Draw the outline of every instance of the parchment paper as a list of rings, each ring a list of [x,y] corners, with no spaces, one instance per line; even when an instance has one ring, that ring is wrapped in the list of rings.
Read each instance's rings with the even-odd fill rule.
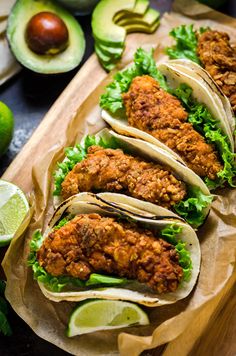
[[[65,337],[65,330],[70,312],[74,305],[66,302],[56,303],[48,301],[41,293],[37,284],[33,279],[31,270],[26,266],[26,261],[29,250],[29,241],[34,230],[45,226],[53,210],[51,197],[52,187],[52,173],[55,168],[55,162],[63,158],[63,147],[72,145],[86,133],[93,133],[105,126],[99,115],[98,99],[104,88],[111,78],[110,74],[78,109],[78,112],[68,127],[67,132],[55,133],[59,135],[58,144],[53,146],[50,151],[43,154],[34,167],[32,176],[35,188],[32,197],[33,206],[31,210],[33,215],[30,224],[24,233],[18,232],[8,250],[3,265],[7,278],[6,296],[14,309],[30,326],[40,337],[75,355],[85,356],[98,355],[114,355],[118,354],[131,356],[140,354],[143,350],[156,347],[179,337],[187,328],[191,330],[199,314],[203,312],[209,305],[222,296],[227,285],[236,280],[236,276],[234,272],[236,241],[236,189],[226,189],[218,191],[219,195],[214,202],[211,212],[205,224],[198,233],[201,242],[202,256],[201,271],[197,285],[189,297],[172,305],[155,308],[146,308],[151,322],[150,326],[140,327],[135,327],[114,331],[106,331],[69,338]],[[190,0],[175,1],[174,9],[185,13],[193,17],[197,26],[207,25],[229,33],[232,41],[236,43],[236,21],[194,2]],[[129,36],[127,49],[122,65],[127,64],[135,48],[143,43],[158,45],[156,52],[158,60],[165,58],[161,54],[162,47],[171,42],[168,33],[171,28],[183,23],[192,23],[193,19],[187,18],[180,14],[173,13],[164,15],[160,29],[152,36],[143,35]]]

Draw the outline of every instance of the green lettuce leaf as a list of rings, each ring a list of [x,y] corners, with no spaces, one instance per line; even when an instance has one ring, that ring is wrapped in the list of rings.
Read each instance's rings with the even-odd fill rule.
[[[0,281],[0,295],[4,295],[5,289],[6,284],[5,281],[1,280]]]
[[[191,272],[193,268],[190,253],[186,248],[186,243],[185,243],[178,238],[178,236],[181,232],[182,231],[182,227],[173,224],[166,227],[161,231],[161,237],[162,235],[165,239],[165,240],[174,245],[176,250],[177,250],[179,257],[179,263],[180,265],[183,269],[183,281],[184,281],[188,282],[191,278]]]
[[[190,281],[193,267],[191,258],[190,253],[186,248],[186,243],[182,242],[183,241],[178,241],[178,242],[175,246],[175,248],[177,251],[179,255],[179,262],[180,266],[183,268],[183,280],[187,282]]]
[[[86,286],[98,285],[102,284],[103,285],[118,285],[126,283],[128,281],[124,278],[119,278],[94,273],[93,272],[90,276],[90,278],[85,282]]]
[[[187,111],[189,113],[188,120],[192,124],[195,129],[205,137],[207,142],[215,145],[218,150],[219,154],[224,166],[222,170],[217,174],[217,179],[213,181],[208,178],[205,178],[205,182],[210,189],[214,189],[218,187],[222,187],[226,181],[230,186],[235,187],[233,180],[236,174],[235,155],[231,150],[228,138],[227,137],[220,128],[217,128],[217,123],[216,119],[212,116],[209,110],[202,104],[198,103],[193,99],[192,94],[192,88],[185,84],[181,84],[178,88],[170,90],[168,91],[177,97],[181,100]]]
[[[65,149],[65,161],[57,164],[58,169],[53,173],[54,180],[54,184],[55,188],[53,194],[55,196],[60,196],[61,192],[61,185],[68,173],[73,169],[76,164],[86,158],[89,147],[95,145],[100,146],[104,148],[114,148],[114,149],[119,147],[117,140],[113,137],[106,140],[102,138],[97,138],[94,136],[87,135],[85,139],[83,144],[77,144],[73,147],[69,147]]]
[[[168,55],[170,59],[188,59],[200,65],[201,63],[199,58],[197,54],[197,48],[198,44],[197,33],[198,32],[193,29],[193,24],[189,25],[182,25],[173,29],[170,31],[169,35],[175,39],[176,43],[172,46],[165,49],[166,54]],[[207,30],[204,28],[200,28],[199,32],[201,33],[203,32]]]
[[[214,196],[203,194],[200,188],[198,187],[189,187],[188,192],[187,198],[174,205],[174,210],[181,216],[192,226],[196,228],[202,225],[206,217],[204,213],[204,210],[211,204],[213,197]]]
[[[37,260],[37,251],[40,247],[43,241],[43,237],[39,230],[34,233],[34,234],[30,243],[30,253],[28,259],[28,264],[33,269],[34,279],[44,284],[47,288],[53,292],[59,292],[66,288],[71,286],[76,287],[84,287],[96,285],[103,286],[120,285],[125,283],[128,281],[124,278],[121,278],[92,273],[87,281],[83,281],[78,278],[67,276],[60,276],[56,277],[51,275],[41,266]],[[65,226],[65,219],[64,224]]]
[[[4,297],[5,287],[5,281],[1,280],[0,281],[0,333],[1,333],[6,336],[11,336],[12,334],[12,332],[11,327],[7,318],[8,312],[8,304]]]
[[[65,217],[59,221],[58,224],[53,227],[54,230],[58,230],[59,229],[65,225],[69,222],[69,218]]]
[[[102,94],[100,100],[100,104],[101,108],[105,109],[111,113],[116,114],[124,112],[124,106],[122,98],[122,93],[127,92],[132,81],[135,77],[146,74],[151,76],[158,81],[161,87],[166,90],[167,86],[165,78],[157,68],[155,61],[153,57],[153,51],[147,52],[141,48],[138,48],[134,56],[134,64],[125,70],[117,73],[114,77],[112,82],[106,87],[106,93]]]
[[[0,309],[0,332],[4,333],[2,334],[6,336],[10,336],[12,335],[12,331],[6,315],[7,314],[4,314]]]
[[[182,227],[174,224],[170,224],[172,225],[167,225],[166,227],[162,229],[161,234],[161,236],[165,238],[166,241],[173,245],[176,245],[177,243],[177,237],[182,231]]]

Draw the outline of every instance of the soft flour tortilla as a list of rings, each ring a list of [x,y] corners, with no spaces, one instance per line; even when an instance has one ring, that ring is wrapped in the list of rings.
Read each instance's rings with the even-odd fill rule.
[[[69,339],[65,335],[65,330],[68,320],[68,316],[75,304],[65,302],[57,303],[51,302],[43,295],[38,286],[37,282],[32,280],[32,271],[26,266],[26,261],[29,251],[29,242],[34,230],[46,226],[53,211],[51,194],[53,190],[51,176],[57,161],[63,159],[63,147],[71,146],[86,133],[94,133],[105,126],[99,115],[98,99],[105,87],[110,81],[112,76],[108,76],[89,96],[78,109],[77,113],[71,121],[66,132],[59,132],[52,137],[51,147],[48,151],[43,147],[33,170],[34,196],[35,205],[33,217],[27,230],[16,235],[7,252],[3,265],[8,281],[6,291],[7,298],[15,310],[39,336],[74,355],[82,356],[109,355],[136,356],[144,350],[153,348],[169,343],[165,351],[160,347],[155,352],[155,356],[160,355],[168,356],[189,354],[204,330],[211,317],[213,321],[217,309],[224,297],[236,280],[235,265],[236,235],[236,189],[230,189],[218,190],[218,195],[207,221],[198,233],[202,254],[201,268],[197,286],[187,298],[171,305],[147,309],[151,324],[147,326],[129,328],[122,330],[99,332]],[[151,36],[138,34],[128,35],[127,51],[121,64],[123,68],[132,58],[134,50],[143,43],[158,45],[155,57],[161,60],[166,59],[162,51],[164,46],[170,45],[171,39],[167,33],[174,27],[184,23],[196,23],[197,27],[209,25],[230,34],[232,42],[236,43],[236,20],[219,13],[191,0],[176,1],[174,5],[180,11],[186,11],[192,19],[177,13],[166,14],[162,19],[161,25],[157,32]],[[201,356],[197,351],[194,355]],[[94,74],[89,72],[90,78]],[[58,118],[62,115],[59,111]]]
[[[229,100],[224,94],[219,86],[213,81],[212,82],[212,78],[209,73],[196,63],[186,59],[177,59],[175,60],[171,60],[171,63],[173,63],[175,67],[188,74],[192,73],[193,72],[197,74],[198,75],[197,79],[200,80],[199,79],[205,82],[210,88],[219,98],[221,102],[220,104],[219,102],[219,108],[221,111],[222,119],[227,123],[228,120],[229,127],[231,131],[231,135],[234,135],[235,125],[235,121],[234,114],[231,107]]]
[[[131,283],[131,288],[124,286],[123,288],[115,287],[92,288],[88,290],[77,291],[72,287],[70,291],[52,292],[44,284],[39,282],[39,286],[46,297],[55,302],[66,301],[80,301],[91,298],[100,298],[118,300],[126,300],[151,307],[174,303],[178,300],[185,298],[192,290],[196,282],[199,273],[201,253],[198,239],[196,234],[192,228],[187,224],[178,220],[175,216],[161,219],[160,217],[162,212],[159,207],[124,195],[108,193],[95,195],[90,193],[81,193],[69,198],[61,204],[55,212],[44,235],[45,239],[62,218],[68,214],[96,213],[108,216],[113,212],[114,216],[118,216],[122,213],[138,222],[142,223],[145,227],[149,227],[160,231],[173,223],[182,229],[181,233],[177,238],[186,243],[186,248],[190,253],[192,264],[191,278],[189,282],[184,281],[181,285],[175,292],[162,294],[152,293],[143,289],[143,285],[139,283],[137,287]],[[116,202],[116,206],[108,203]],[[140,207],[137,209],[138,203]]]
[[[224,107],[221,98],[221,92],[214,87],[209,85],[209,81],[204,80],[196,71],[196,67],[194,70],[183,70],[181,65],[177,66],[171,61],[161,63],[157,63],[157,67],[165,77],[169,86],[175,90],[180,84],[186,84],[191,87],[193,91],[192,94],[193,98],[199,103],[203,103],[210,111],[215,119],[217,127],[221,129],[224,134],[227,135],[229,140],[231,151],[234,152],[234,144],[233,133],[231,128],[231,124],[233,120],[232,114],[231,112],[231,117],[227,117],[227,115],[224,111]],[[182,158],[175,153],[166,145],[152,135],[144,131],[129,125],[128,120],[126,116],[122,117],[118,115],[116,116],[102,109],[102,117],[113,129],[122,134],[129,135],[143,139],[156,145],[161,148],[165,149],[169,152],[176,155],[178,160],[182,160]]]
[[[159,164],[172,172],[176,178],[186,183],[187,187],[197,187],[201,189],[202,193],[209,196],[210,192],[203,180],[196,174],[191,170],[180,162],[178,162],[174,156],[165,150],[163,150],[157,146],[139,139],[132,138],[120,135],[111,130],[106,128],[96,133],[96,138],[101,138],[106,141],[112,139],[110,138],[115,138],[120,145],[120,148],[128,150],[129,154],[135,156],[140,157],[149,161]],[[53,203],[56,208],[64,199],[60,196],[54,196]],[[170,210],[159,206],[160,214],[163,215],[169,215]],[[203,210],[204,217],[207,217],[210,209],[210,204]],[[62,161],[64,162],[69,159],[66,158]],[[83,146],[84,137],[81,142]]]

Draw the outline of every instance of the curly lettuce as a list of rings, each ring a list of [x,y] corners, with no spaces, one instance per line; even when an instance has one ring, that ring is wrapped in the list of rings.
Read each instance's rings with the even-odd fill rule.
[[[86,287],[95,285],[98,286],[111,286],[120,285],[125,283],[128,281],[124,278],[119,278],[107,276],[100,274],[92,273],[87,281],[83,281],[78,278],[76,278],[69,276],[59,276],[55,277],[46,272],[46,270],[41,266],[37,260],[37,252],[41,245],[43,241],[43,237],[41,233],[37,230],[34,234],[30,243],[30,253],[28,259],[28,264],[33,269],[34,279],[44,284],[47,288],[53,292],[59,292],[63,290],[67,287]]]
[[[166,54],[168,55],[170,59],[188,59],[200,65],[202,64],[198,56],[197,51],[198,42],[197,33],[193,28],[193,24],[188,25],[181,25],[175,28],[170,31],[169,35],[175,39],[176,43],[172,46],[165,49]],[[200,34],[206,31],[206,28],[200,28],[199,31]]]
[[[187,198],[174,205],[174,209],[178,215],[179,215],[185,219],[190,225],[196,228],[200,226],[204,223],[204,221],[206,218],[205,210],[211,203],[213,199],[213,196],[203,194],[200,188],[195,186],[188,188]]]
[[[177,252],[179,256],[179,263],[183,270],[183,281],[184,281],[188,282],[191,278],[191,274],[193,267],[191,258],[190,253],[186,248],[186,243],[180,240],[178,237],[182,230],[182,227],[173,224],[164,228],[161,232],[161,236],[167,241],[173,245],[174,245]]]
[[[153,50],[149,52],[146,51],[141,48],[138,48],[134,55],[134,63],[129,67],[125,70],[117,73],[114,77],[112,82],[106,87],[106,93],[102,94],[100,100],[100,104],[101,108],[105,109],[110,112],[114,114],[124,111],[124,104],[122,98],[122,93],[127,92],[132,81],[135,77],[146,74],[149,75],[158,81],[161,87],[166,90],[167,88],[167,84],[165,78],[159,70],[157,69],[155,60],[153,56]]]
[[[73,169],[76,164],[86,158],[88,151],[88,147],[95,145],[100,146],[104,148],[118,148],[118,144],[116,139],[113,137],[109,138],[111,139],[97,138],[94,136],[87,135],[83,143],[81,144],[77,144],[73,147],[69,147],[65,149],[65,155],[66,159],[62,162],[57,164],[58,169],[53,173],[54,180],[54,184],[55,188],[53,194],[55,196],[60,196],[61,192],[61,185],[68,173]]]
[[[213,181],[206,177],[204,180],[209,189],[214,189],[218,187],[222,187],[226,181],[230,186],[235,187],[233,180],[236,174],[235,155],[231,150],[230,145],[228,138],[221,129],[217,127],[217,121],[212,115],[208,109],[202,104],[195,101],[192,96],[192,88],[185,84],[180,84],[178,88],[169,90],[169,92],[179,98],[182,102],[185,107],[188,114],[188,122],[192,123],[193,127],[200,133],[205,137],[207,142],[216,146],[220,155],[221,159],[223,163],[223,169],[217,173],[217,178]]]

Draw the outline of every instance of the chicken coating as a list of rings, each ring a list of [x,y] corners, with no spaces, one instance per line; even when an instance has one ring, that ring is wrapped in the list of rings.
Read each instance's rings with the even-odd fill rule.
[[[126,109],[129,125],[144,131],[155,137],[181,156],[186,163],[188,167],[192,169],[195,173],[202,177],[207,177],[213,180],[217,178],[217,173],[223,168],[213,145],[206,143],[204,138],[194,129],[191,123],[186,122],[188,114],[182,106],[180,102],[177,98],[160,88],[158,82],[148,75],[140,76],[134,78],[127,93],[123,94],[123,99]]]
[[[96,146],[89,147],[87,157],[81,162],[79,162],[67,176],[62,184],[62,195],[64,199],[80,192],[93,192],[106,191],[120,193],[124,193],[133,197],[160,205],[167,208],[171,207],[183,199],[186,194],[186,188],[184,183],[176,178],[169,170],[155,163],[147,162],[141,159],[126,154],[120,149],[106,149]]]
[[[136,224],[128,222],[118,222],[115,218],[107,217],[103,217],[98,214],[84,214],[78,215],[61,228],[50,233],[43,243],[36,255],[40,265],[50,274],[54,276],[68,275],[83,280],[87,280],[92,272],[100,273],[133,279],[145,284],[158,293],[171,292],[176,290],[183,276],[183,270],[179,263],[179,256],[174,246],[160,238],[156,238],[150,230],[138,228]]]
[[[224,94],[228,97],[232,106],[234,113],[236,113],[236,50],[230,44],[230,39],[227,33],[209,30],[198,36],[198,47],[197,52],[200,59],[204,67],[209,73],[213,78],[222,90]]]

